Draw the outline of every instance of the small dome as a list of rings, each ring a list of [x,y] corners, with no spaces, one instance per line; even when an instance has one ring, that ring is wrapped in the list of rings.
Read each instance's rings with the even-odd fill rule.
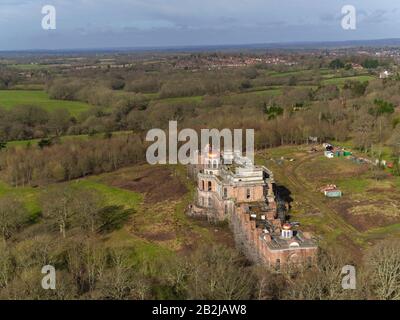
[[[283,226],[283,229],[286,230],[290,230],[291,229],[291,225],[289,223],[285,223]]]
[[[215,151],[211,152],[209,152],[208,155],[209,158],[219,158],[219,153]]]

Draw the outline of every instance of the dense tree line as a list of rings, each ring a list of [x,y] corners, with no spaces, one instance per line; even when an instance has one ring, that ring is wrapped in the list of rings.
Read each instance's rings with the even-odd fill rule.
[[[49,112],[39,107],[33,106],[17,106],[9,110],[7,110],[0,108],[0,141],[21,140],[47,137],[48,136],[60,136],[66,134],[69,128],[75,124],[77,120],[65,109],[59,109]]]
[[[394,116],[374,108],[372,101],[381,100],[396,107],[400,102],[398,94],[398,81],[392,80],[364,82],[356,81],[346,81],[343,87],[333,84],[322,84],[323,77],[320,68],[329,66],[338,67],[337,76],[351,76],[356,74],[353,69],[348,70],[342,66],[354,61],[361,63],[368,60],[349,57],[333,60],[323,56],[318,57],[296,56],[301,63],[295,66],[275,65],[268,66],[262,65],[234,69],[186,71],[172,69],[166,64],[156,65],[155,69],[148,73],[145,66],[138,64],[131,68],[116,70],[73,70],[61,75],[49,75],[45,85],[50,97],[56,99],[84,101],[94,106],[87,111],[73,118],[66,110],[58,110],[50,113],[35,106],[21,106],[7,111],[0,109],[0,142],[65,135],[88,134],[125,130],[140,132],[157,127],[167,128],[168,120],[179,120],[182,127],[193,126],[194,118],[198,123],[222,127],[235,126],[245,118],[252,123],[250,127],[264,128],[269,131],[274,127],[273,123],[285,121],[291,132],[280,132],[285,129],[272,130],[272,136],[266,141],[260,141],[260,145],[277,145],[287,142],[294,143],[303,142],[305,133],[309,131],[323,139],[336,138],[339,134],[329,128],[340,123],[341,128],[347,129],[339,138],[351,138],[359,133],[352,129],[358,126],[354,123],[354,108],[360,113],[366,113],[364,108],[368,106],[368,114],[375,111],[394,122]],[[278,86],[282,93],[277,96],[250,94],[253,90],[257,91],[269,86]],[[233,113],[237,117],[230,122],[221,120],[219,114],[226,114],[225,110]],[[304,70],[300,73],[275,76],[271,72],[291,71]],[[308,127],[303,130],[292,130],[302,122],[306,122]],[[202,95],[202,99],[179,100],[178,97],[192,97]],[[341,116],[339,120],[331,119],[334,114]],[[190,55],[189,59],[196,59],[197,55]],[[260,136],[266,136],[267,132],[261,131]],[[314,65],[315,61],[319,61],[319,65]]]
[[[1,141],[36,137],[44,139],[41,147],[47,146],[45,137],[61,136],[67,134],[92,134],[127,130],[142,134],[153,128],[167,129],[169,120],[178,120],[180,129],[191,128],[198,130],[205,128],[231,128],[256,129],[256,148],[272,147],[287,144],[296,144],[307,143],[310,136],[318,137],[320,141],[332,139],[339,141],[352,139],[356,147],[367,152],[371,151],[374,145],[386,144],[392,147],[393,157],[397,157],[399,117],[395,107],[400,104],[399,82],[395,80],[377,80],[368,82],[347,81],[341,90],[335,85],[319,86],[315,88],[286,86],[280,89],[282,94],[274,96],[264,96],[255,94],[213,95],[204,96],[203,100],[179,100],[175,101],[161,100],[146,101],[143,96],[134,94],[130,97],[123,94],[114,102],[114,106],[110,110],[100,107],[94,108],[76,119],[63,109],[49,113],[37,107],[18,107],[8,111],[0,111]],[[103,165],[98,164],[103,160],[92,160],[90,164],[82,165],[86,160],[75,161],[74,167],[69,167],[61,157],[46,165],[42,164],[40,159],[44,154],[47,159],[56,159],[55,154],[69,154],[72,147],[64,143],[41,151],[36,148],[22,151],[4,149],[1,155],[4,171],[9,181],[19,185],[39,180],[60,181],[102,171],[109,171],[109,162]],[[104,146],[92,143],[104,151],[95,151],[107,155]],[[36,169],[34,173],[31,164],[34,160]],[[81,143],[77,143],[77,149],[83,148]],[[137,158],[143,157],[138,149]],[[102,166],[106,168],[97,169]]]
[[[4,178],[16,187],[20,186],[67,181],[93,174],[112,171],[127,165],[137,163],[144,160],[144,147],[139,136],[127,134],[129,135],[117,135],[109,138],[99,139],[94,138],[87,140],[74,139],[61,142],[52,146],[41,149],[37,147],[23,147],[11,148],[8,150],[0,153],[1,172]]]

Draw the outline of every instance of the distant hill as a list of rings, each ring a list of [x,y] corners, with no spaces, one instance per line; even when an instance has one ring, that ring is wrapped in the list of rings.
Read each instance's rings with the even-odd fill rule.
[[[394,38],[390,39],[355,40],[339,41],[315,41],[293,42],[285,42],[245,44],[208,45],[180,46],[148,47],[126,47],[104,48],[76,48],[57,50],[44,50],[38,49],[32,50],[10,51],[0,51],[0,56],[25,56],[43,54],[56,55],[91,54],[100,53],[105,54],[109,53],[150,52],[188,52],[211,51],[238,51],[249,50],[272,49],[295,49],[299,50],[304,49],[343,48],[372,47],[400,47],[400,38]]]

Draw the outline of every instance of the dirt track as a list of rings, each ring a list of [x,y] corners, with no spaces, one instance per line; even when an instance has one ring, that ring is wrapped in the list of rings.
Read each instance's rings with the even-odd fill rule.
[[[370,242],[381,237],[391,236],[384,232],[385,225],[381,228],[377,224],[375,229],[369,229],[356,228],[357,224],[352,224],[355,218],[347,220],[345,212],[340,212],[341,207],[328,204],[323,198],[316,194],[315,185],[311,184],[304,175],[299,173],[303,165],[316,158],[321,156],[321,153],[314,153],[304,156],[300,156],[296,158],[298,160],[284,167],[276,166],[274,170],[282,175],[286,178],[285,186],[296,196],[296,200],[306,204],[307,207],[311,208],[312,212],[316,212],[321,215],[326,223],[324,226],[334,232],[340,231],[339,239],[343,240],[341,242],[355,253],[360,249],[363,243]],[[392,231],[397,234],[400,230]],[[382,234],[379,233],[382,229]]]
[[[291,163],[290,165],[283,168],[279,166],[275,167],[274,171],[278,172],[286,177],[285,187],[290,190],[295,197],[296,201],[300,201],[313,212],[314,212],[323,217],[324,223],[324,228],[330,230],[329,232],[337,230],[341,231],[339,237],[346,246],[358,257],[360,252],[360,246],[357,240],[363,235],[350,224],[344,220],[340,214],[324,202],[314,193],[316,192],[315,187],[308,182],[307,179],[298,174],[299,169],[306,163],[317,157],[321,156],[320,152],[300,157],[296,157],[297,161]],[[315,236],[319,236],[317,232]]]
[[[314,207],[323,214],[327,218],[327,222],[333,226],[340,228],[345,234],[352,237],[361,235],[361,233],[350,224],[345,221],[336,211],[327,205],[317,197],[313,197],[314,188],[306,180],[302,178],[297,174],[297,170],[305,163],[316,157],[320,156],[320,154],[313,154],[306,157],[299,161],[293,166],[286,171],[286,176],[296,191],[298,193],[308,201],[312,207]]]

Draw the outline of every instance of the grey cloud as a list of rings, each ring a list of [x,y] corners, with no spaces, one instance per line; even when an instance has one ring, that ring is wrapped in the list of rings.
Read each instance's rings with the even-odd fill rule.
[[[388,16],[389,12],[385,10],[376,10],[372,12],[368,12],[364,11],[359,12],[359,16],[361,17],[361,21],[366,24],[377,24],[390,21],[390,17]]]
[[[345,0],[211,0],[34,0],[0,0],[0,49],[33,48],[87,47],[181,45],[243,43],[287,41],[334,40],[346,40],[354,37],[361,38],[392,37],[400,35],[398,23],[400,13],[397,9],[398,0],[352,0],[358,11],[359,25],[356,32],[344,32],[340,25],[342,5],[347,4]],[[41,18],[40,7],[50,2],[57,7],[57,30],[53,32],[44,32],[40,26]],[[382,23],[391,27],[378,28]]]

